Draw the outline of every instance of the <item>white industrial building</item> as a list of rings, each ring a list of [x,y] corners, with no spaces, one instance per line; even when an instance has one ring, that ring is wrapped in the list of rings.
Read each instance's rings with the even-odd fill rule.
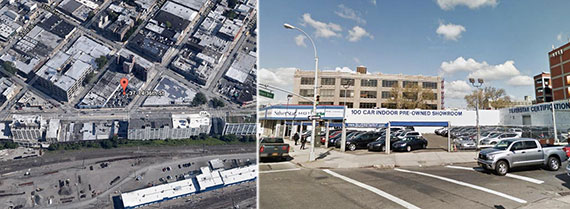
[[[40,147],[42,143],[46,143],[56,142],[60,127],[60,119],[55,119],[47,120],[38,115],[13,115],[13,121],[9,125],[10,131],[12,134],[12,140],[22,146],[27,147]]]
[[[129,120],[128,139],[144,140],[159,139],[186,139],[203,133],[208,134],[211,127],[211,118],[209,113],[205,111],[202,111],[196,114],[172,114],[169,119],[164,117],[140,118]]]
[[[344,106],[323,105],[317,107],[317,113],[321,115],[322,120],[329,122],[330,126],[340,127],[344,115],[346,115],[346,124],[347,128],[356,129],[366,129],[371,130],[385,126],[388,122],[447,122],[452,126],[476,126],[476,110],[439,110],[379,109],[372,109],[348,108],[345,113]],[[518,126],[553,127],[554,123],[553,116],[556,121],[556,127],[558,132],[566,133],[570,128],[570,104],[568,101],[554,102],[554,115],[551,110],[553,103],[546,103],[528,106],[522,106],[497,110],[479,110],[479,124],[482,126]],[[303,126],[305,130],[311,130],[311,122],[308,118],[312,111],[312,106],[308,105],[277,105],[261,108],[258,112],[258,117],[260,121],[262,136],[279,136],[283,130],[283,122],[287,121],[288,126],[292,125],[294,130],[298,130],[298,126]],[[433,132],[437,127],[419,127],[415,130],[426,133]]]
[[[202,167],[201,170],[202,173],[193,178],[160,185],[121,194],[121,198],[125,209],[129,209],[136,208],[168,200],[175,199],[201,192],[209,191],[231,185],[254,180],[257,178],[257,164],[244,167],[240,167],[227,170],[219,169],[213,171],[208,167]]]

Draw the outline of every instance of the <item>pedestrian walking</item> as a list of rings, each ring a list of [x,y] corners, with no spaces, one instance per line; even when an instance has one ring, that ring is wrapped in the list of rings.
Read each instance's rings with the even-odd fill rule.
[[[299,138],[299,134],[297,133],[295,133],[293,137],[295,144],[296,146],[298,144]]]
[[[307,141],[307,136],[303,136],[302,138],[301,136],[301,145],[300,149],[303,150],[305,149],[305,144]]]

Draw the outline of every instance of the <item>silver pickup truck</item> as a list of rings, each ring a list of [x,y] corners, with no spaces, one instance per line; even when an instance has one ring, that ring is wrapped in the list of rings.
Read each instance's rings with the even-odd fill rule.
[[[492,148],[481,150],[478,156],[478,165],[486,169],[494,170],[497,175],[506,175],[510,168],[525,166],[542,165],[548,169],[554,171],[558,170],[560,167],[562,162],[566,161],[568,158],[561,146],[554,146],[550,147],[545,145],[544,148],[537,140],[528,138],[513,138],[509,139],[505,139],[499,142]]]

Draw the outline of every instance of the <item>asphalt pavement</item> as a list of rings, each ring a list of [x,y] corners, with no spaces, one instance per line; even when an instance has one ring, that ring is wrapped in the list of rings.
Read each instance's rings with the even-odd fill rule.
[[[391,169],[364,168],[334,169],[319,169],[302,167],[291,161],[283,162],[266,162],[260,164],[260,180],[259,203],[260,208],[436,208],[440,209],[455,208],[543,208],[544,203],[549,203],[548,208],[567,208],[570,203],[570,196],[565,196],[570,190],[570,178],[564,173],[564,169],[555,172],[532,167],[517,170],[507,176],[497,176],[491,173],[480,170],[475,163],[463,163],[450,166],[410,167],[403,167]]]

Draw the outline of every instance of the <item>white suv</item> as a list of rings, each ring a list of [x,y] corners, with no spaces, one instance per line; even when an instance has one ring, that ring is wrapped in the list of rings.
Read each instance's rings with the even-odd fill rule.
[[[405,134],[400,134],[398,137],[399,139],[403,139],[407,137],[414,136],[422,136],[421,133],[420,133],[416,131],[410,131],[408,132],[403,133]]]

